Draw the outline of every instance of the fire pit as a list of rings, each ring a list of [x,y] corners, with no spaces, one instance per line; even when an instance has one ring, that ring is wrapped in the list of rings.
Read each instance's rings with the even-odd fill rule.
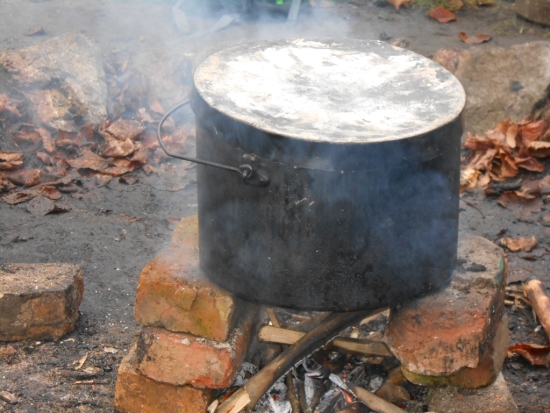
[[[180,158],[199,162],[198,187],[201,267],[213,282],[247,300],[287,308],[340,311],[376,308],[408,300],[442,286],[450,277],[456,262],[458,227],[458,209],[461,114],[466,99],[462,86],[449,72],[425,57],[378,41],[296,39],[240,45],[211,55],[196,69],[190,102],[197,118],[197,159]]]

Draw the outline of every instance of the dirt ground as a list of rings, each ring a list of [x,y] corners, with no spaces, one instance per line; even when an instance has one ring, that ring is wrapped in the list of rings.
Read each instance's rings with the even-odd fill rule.
[[[66,197],[72,208],[71,212],[40,217],[28,214],[24,204],[12,206],[0,202],[0,263],[35,262],[68,262],[82,265],[85,278],[85,293],[76,330],[59,341],[13,343],[17,353],[9,363],[0,361],[0,390],[6,390],[20,397],[17,406],[0,402],[0,412],[112,412],[117,368],[140,328],[133,319],[133,301],[139,275],[144,265],[166,246],[172,231],[169,220],[197,213],[195,169],[189,169],[181,190],[173,191],[167,177],[148,178],[142,171],[134,173],[138,183],[128,185],[115,181],[89,192],[81,199]],[[287,28],[283,19],[274,17],[245,21],[214,34],[193,40],[178,34],[172,22],[171,11],[172,2],[107,0],[82,2],[71,0],[0,0],[0,53],[8,48],[20,48],[69,32],[83,32],[97,43],[106,56],[113,53],[129,55],[132,63],[150,80],[150,98],[157,98],[166,108],[176,103],[188,92],[188,69],[181,70],[182,59],[187,57],[194,65],[204,55],[229,43],[274,37],[327,36],[388,40],[406,39],[409,49],[428,56],[441,48],[468,48],[459,39],[458,32],[490,34],[492,41],[479,47],[502,46],[549,38],[550,29],[517,18],[511,2],[500,0],[495,7],[468,7],[457,13],[457,22],[442,25],[426,17],[427,10],[417,6],[397,11],[382,0],[345,2],[326,8],[304,8],[295,28]],[[548,208],[526,220],[499,206],[495,200],[475,191],[465,194],[460,216],[460,229],[496,241],[505,233],[511,237],[536,235],[540,246],[533,251],[534,262],[511,256],[511,269],[542,279],[550,289],[550,277],[547,270],[550,256],[543,246],[550,244],[550,229],[538,221]],[[515,356],[505,362],[504,374],[521,412],[550,412],[550,385],[548,368],[532,366]],[[536,324],[530,311],[508,308],[512,342],[547,344],[543,329],[535,332]],[[73,367],[83,355],[88,355],[87,364],[100,368],[94,385],[74,384],[76,379],[88,379],[85,373],[76,378]],[[11,138],[4,127],[0,127],[0,151],[13,149]],[[42,36],[24,36],[27,31],[40,25],[46,34]],[[205,26],[215,20],[197,19],[194,24]],[[182,87],[173,87],[180,78]]]

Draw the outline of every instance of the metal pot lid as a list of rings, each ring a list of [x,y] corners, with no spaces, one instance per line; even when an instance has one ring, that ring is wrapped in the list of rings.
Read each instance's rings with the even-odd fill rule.
[[[456,119],[462,111],[465,103],[465,92],[458,80],[440,65],[423,56],[379,41],[328,39],[293,39],[240,45],[212,54],[197,67],[194,76],[195,89],[209,105],[226,115],[267,132],[313,142],[344,143],[371,143],[408,138],[428,133]]]

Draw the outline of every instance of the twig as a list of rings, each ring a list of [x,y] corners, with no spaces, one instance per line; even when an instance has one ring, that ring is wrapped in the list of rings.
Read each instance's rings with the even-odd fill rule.
[[[387,308],[377,310],[339,313],[333,313],[326,318],[322,323],[296,342],[295,344],[288,348],[261,371],[253,377],[241,388],[217,409],[217,413],[235,413],[239,412],[248,405],[252,409],[260,399],[273,384],[277,380],[289,370],[300,360],[304,358],[317,349],[323,346],[342,330],[355,323],[372,313],[383,311]]]
[[[297,397],[293,378],[292,371],[289,371],[286,376],[287,396],[288,400],[291,405],[293,413],[303,413],[300,407],[300,403]]]
[[[463,198],[460,199],[466,203],[466,204],[475,209],[480,213],[483,218],[485,218],[485,216],[483,212],[478,206],[471,202],[470,202]]]
[[[272,324],[276,327],[282,327],[273,309],[274,308],[268,307],[266,308],[266,312]]]
[[[348,386],[352,391],[357,398],[359,400],[372,410],[373,410],[377,413],[406,413],[406,411],[388,402],[368,391],[354,384],[348,383]]]
[[[536,279],[530,281],[523,286],[524,293],[530,302],[535,313],[543,327],[548,337],[550,338],[550,298],[546,293],[541,281]]]
[[[392,356],[392,354],[383,342],[375,342],[368,340],[362,340],[346,338],[336,338],[332,343],[333,346],[348,351],[374,357],[381,357]],[[304,333],[271,326],[262,326],[259,331],[258,337],[260,341],[271,342],[282,344],[293,344],[306,334]]]
[[[305,385],[304,381],[299,380],[298,383],[298,395],[301,409],[304,413],[307,409],[307,400],[305,390]]]

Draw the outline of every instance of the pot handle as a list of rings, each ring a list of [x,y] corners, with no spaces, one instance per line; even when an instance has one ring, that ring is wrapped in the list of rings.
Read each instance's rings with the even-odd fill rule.
[[[240,164],[238,168],[191,157],[180,155],[172,152],[167,148],[162,139],[161,132],[162,125],[171,114],[182,107],[189,104],[189,100],[188,98],[171,109],[163,116],[158,125],[157,130],[157,136],[160,146],[168,156],[200,164],[223,169],[233,171],[240,175],[244,182],[251,185],[260,186],[268,186],[269,180],[265,171],[256,169],[249,163]]]

